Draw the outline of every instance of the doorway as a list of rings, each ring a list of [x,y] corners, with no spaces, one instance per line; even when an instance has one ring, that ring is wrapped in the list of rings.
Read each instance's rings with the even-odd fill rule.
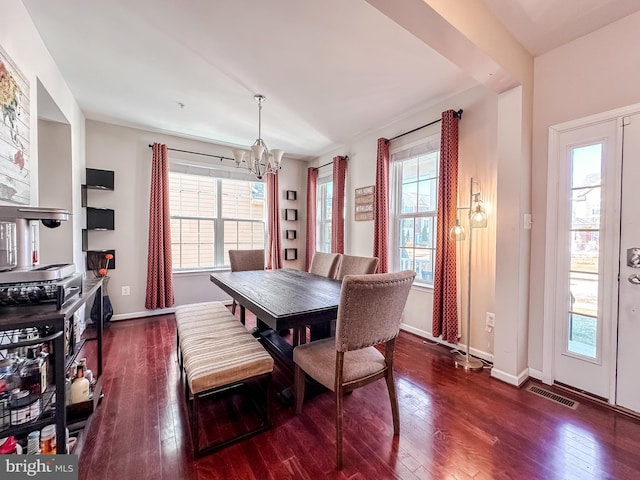
[[[635,412],[640,412],[640,389],[634,379],[633,365],[640,355],[635,339],[640,338],[640,225],[634,202],[640,183],[640,168],[631,159],[640,157],[640,105],[550,128],[548,212],[545,296],[545,328],[549,332],[545,337],[545,351],[550,357],[543,374],[546,383],[561,383]]]

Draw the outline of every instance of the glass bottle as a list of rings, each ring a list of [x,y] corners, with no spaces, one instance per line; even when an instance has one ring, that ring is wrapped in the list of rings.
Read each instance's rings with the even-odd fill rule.
[[[78,364],[77,374],[71,386],[71,403],[77,403],[87,401],[89,400],[90,390],[90,384],[88,379],[84,375],[84,366]]]
[[[46,385],[42,386],[43,372],[43,360],[41,356],[36,355],[36,348],[29,348],[27,351],[27,359],[22,364],[20,368],[21,389],[27,390],[32,394],[39,394],[46,389]],[[44,377],[46,383],[46,371]]]

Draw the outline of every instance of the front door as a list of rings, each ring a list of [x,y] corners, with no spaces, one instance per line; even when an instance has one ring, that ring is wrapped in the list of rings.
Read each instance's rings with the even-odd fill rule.
[[[637,366],[640,356],[640,156],[640,113],[623,118],[623,165],[621,206],[620,263],[619,311],[618,328],[618,355],[616,393],[616,404],[636,412],[640,412],[640,384]]]

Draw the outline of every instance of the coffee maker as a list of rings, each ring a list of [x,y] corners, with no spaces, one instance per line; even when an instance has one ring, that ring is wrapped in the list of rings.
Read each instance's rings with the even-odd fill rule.
[[[53,265],[41,266],[37,265],[38,251],[33,221],[40,221],[46,228],[57,228],[61,222],[68,220],[70,213],[63,209],[28,206],[0,206],[0,284],[57,280],[70,276],[75,272],[74,264]]]

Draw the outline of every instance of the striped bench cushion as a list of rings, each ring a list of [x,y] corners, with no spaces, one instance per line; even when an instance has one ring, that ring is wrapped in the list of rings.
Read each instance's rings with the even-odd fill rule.
[[[217,302],[208,302],[200,304],[181,306],[176,309],[176,317],[185,371],[191,392],[195,394],[214,388],[239,382],[258,375],[272,372],[274,361],[261,344],[235,318],[224,305]]]

